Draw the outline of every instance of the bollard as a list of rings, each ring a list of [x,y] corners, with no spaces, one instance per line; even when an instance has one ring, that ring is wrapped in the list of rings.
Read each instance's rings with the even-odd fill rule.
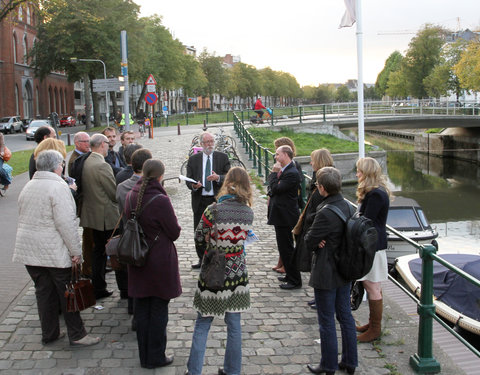
[[[177,122],[177,135],[181,135],[180,122]]]
[[[204,118],[203,123],[203,131],[206,131],[207,130],[206,121]]]
[[[70,146],[71,144],[71,135],[69,132],[67,135],[67,145]]]

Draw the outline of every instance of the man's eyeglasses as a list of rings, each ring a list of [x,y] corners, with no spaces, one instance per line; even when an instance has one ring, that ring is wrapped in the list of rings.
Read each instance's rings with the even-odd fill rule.
[[[88,140],[80,140],[76,142],[86,143],[84,142],[91,142]]]

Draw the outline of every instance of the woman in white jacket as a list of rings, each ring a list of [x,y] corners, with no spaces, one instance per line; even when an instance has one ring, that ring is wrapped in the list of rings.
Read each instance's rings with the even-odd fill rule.
[[[81,247],[76,216],[76,207],[68,186],[60,176],[65,162],[63,157],[58,151],[48,150],[40,153],[37,158],[36,163],[37,171],[33,177],[25,186],[19,196],[18,202],[19,208],[19,217],[13,261],[25,264],[28,272],[34,283],[38,310],[42,331],[42,342],[46,344],[62,338],[65,334],[59,331],[59,310],[61,309],[67,328],[68,337],[71,345],[92,345],[99,342],[101,338],[88,336],[79,312],[73,313],[66,311],[65,286],[71,278],[72,263],[81,264]]]

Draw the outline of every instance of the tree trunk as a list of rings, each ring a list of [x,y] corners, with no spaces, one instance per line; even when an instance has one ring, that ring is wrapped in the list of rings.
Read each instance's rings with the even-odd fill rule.
[[[85,111],[86,129],[89,129],[93,127],[90,120],[91,116],[91,106],[90,104],[91,100],[90,81],[88,75],[89,74],[85,74],[83,80],[84,78],[84,82],[85,102]]]

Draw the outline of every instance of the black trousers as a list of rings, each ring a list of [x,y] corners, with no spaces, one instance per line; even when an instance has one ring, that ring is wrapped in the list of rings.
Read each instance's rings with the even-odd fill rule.
[[[93,233],[94,247],[92,257],[92,283],[94,287],[95,293],[100,293],[107,289],[107,284],[105,278],[106,263],[107,257],[105,251],[105,246],[112,233],[112,230],[101,231],[93,229]]]
[[[62,311],[67,329],[67,333],[70,341],[76,341],[81,339],[87,334],[79,312],[66,312],[66,300],[64,296],[66,285],[71,279],[71,268],[60,268],[32,266],[26,265],[26,269],[34,283],[38,312],[40,320],[42,332],[42,342],[47,343],[56,340],[60,334],[59,319],[59,311]]]
[[[292,233],[293,226],[274,226],[275,230],[277,245],[279,252],[281,258],[286,272],[286,277],[288,282],[295,285],[302,285],[301,275],[299,271],[295,267],[293,258],[294,250],[293,234]]]
[[[198,208],[194,213],[194,231],[195,233],[197,227],[206,208],[215,201],[215,197],[213,196],[202,196],[200,199],[200,203]],[[204,254],[205,248],[196,245],[196,249],[197,255],[201,263]]]
[[[148,297],[144,298],[135,298],[134,302],[135,304],[134,315],[137,325],[137,339],[139,351],[140,362],[142,367],[151,368],[157,367],[165,363],[166,358],[165,353],[167,341],[168,307],[169,300],[164,300],[158,297]]]

